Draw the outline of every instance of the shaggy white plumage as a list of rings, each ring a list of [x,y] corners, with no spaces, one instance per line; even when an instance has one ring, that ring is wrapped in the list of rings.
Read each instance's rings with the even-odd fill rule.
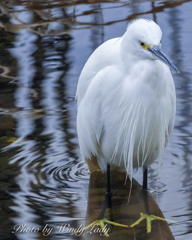
[[[97,157],[98,162],[102,170],[105,171],[107,163],[126,169],[128,175],[132,178],[133,168],[150,165],[156,159],[161,160],[165,147],[174,124],[176,103],[175,88],[171,73],[168,65],[178,71],[174,64],[170,61],[162,51],[161,46],[161,41],[162,33],[160,28],[155,22],[143,19],[139,19],[129,24],[126,32],[122,37],[109,40],[97,48],[89,58],[82,71],[79,80],[77,90],[78,109],[77,122],[77,128],[81,153],[84,159],[90,159],[93,155]]]

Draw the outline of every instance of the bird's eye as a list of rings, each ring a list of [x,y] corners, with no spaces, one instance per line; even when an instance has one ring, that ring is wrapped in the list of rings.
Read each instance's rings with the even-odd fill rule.
[[[148,45],[146,43],[139,41],[140,45],[144,50],[148,50]]]

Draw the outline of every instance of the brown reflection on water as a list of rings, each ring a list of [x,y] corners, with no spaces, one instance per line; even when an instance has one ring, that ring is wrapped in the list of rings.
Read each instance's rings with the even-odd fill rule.
[[[75,27],[80,26],[88,28],[93,28],[94,23],[88,22],[77,21],[76,18],[82,16],[91,15],[95,13],[99,13],[102,9],[100,3],[109,3],[112,1],[96,1],[92,0],[90,1],[69,1],[57,1],[55,4],[54,1],[40,2],[42,1],[36,2],[33,1],[27,2],[14,1],[14,4],[18,6],[22,6],[22,10],[13,10],[9,4],[1,3],[1,11],[10,17],[17,21],[17,25],[13,25],[9,22],[3,22],[2,26],[6,31],[11,32],[16,32],[22,29],[30,29],[40,35],[44,35],[51,34],[55,35],[59,34],[60,35],[65,34],[69,30],[61,31],[57,29],[48,30],[50,22],[56,22],[60,21],[61,23],[66,25],[70,27]],[[189,0],[185,0],[181,1],[175,1],[159,2],[160,6],[155,6],[154,3],[156,1],[151,1],[151,10],[138,13],[134,13],[121,20],[111,21],[105,23],[102,21],[97,21],[97,25],[109,25],[120,22],[132,20],[142,15],[158,13],[162,12],[166,9],[173,8],[179,6],[188,1]],[[29,11],[33,12],[33,21],[30,23],[24,22],[17,16],[20,11]],[[87,4],[93,4],[93,9],[89,11],[83,11],[81,14],[77,13],[76,15],[76,6],[79,4]],[[63,11],[63,15],[59,17],[55,17],[51,10],[53,8],[59,8]],[[123,8],[123,7],[132,6],[133,2],[126,3],[119,1],[113,1],[111,2],[121,3],[121,6],[116,6]],[[73,13],[69,15],[67,13],[67,7],[72,6],[74,7]],[[154,21],[156,21],[155,16],[154,17]]]
[[[152,13],[154,17],[153,21],[154,20],[156,23],[156,19],[155,14],[162,12],[166,9],[173,8],[174,8],[181,5],[186,2],[188,1],[185,0],[183,1],[172,1],[162,2],[158,3],[162,6],[155,6],[154,3],[156,1],[151,1],[151,3],[152,9],[148,11],[145,11],[141,13],[135,13],[129,16],[128,17],[126,20],[132,20],[138,17],[143,15]]]

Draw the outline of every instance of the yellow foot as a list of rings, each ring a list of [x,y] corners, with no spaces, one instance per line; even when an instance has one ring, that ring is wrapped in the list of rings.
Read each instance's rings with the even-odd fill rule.
[[[92,228],[92,231],[94,226],[96,229],[97,225],[98,227],[99,225],[102,230],[103,236],[107,236],[108,238],[109,234],[108,235],[109,228],[108,230],[105,223],[110,224],[116,226],[124,227],[128,227],[128,225],[125,225],[117,223],[110,221],[105,218],[104,219],[98,220],[95,221],[84,228],[83,227],[83,231],[88,230],[86,229]]]
[[[140,213],[140,219],[135,222],[135,223],[130,226],[131,227],[133,227],[137,225],[142,221],[143,221],[145,218],[147,222],[147,226],[146,230],[147,228],[147,233],[150,233],[151,231],[151,222],[154,220],[158,220],[167,221],[166,219],[152,215],[148,215],[146,214]]]

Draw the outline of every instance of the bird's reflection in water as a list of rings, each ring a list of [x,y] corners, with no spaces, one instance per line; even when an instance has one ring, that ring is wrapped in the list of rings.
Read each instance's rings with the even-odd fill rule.
[[[112,196],[111,200],[112,204],[112,209],[106,209],[105,213],[105,217],[119,223],[128,225],[129,226],[139,219],[141,213],[146,213],[157,216],[164,218],[162,213],[158,206],[149,192],[142,191],[142,186],[137,182],[133,178],[132,183],[132,187],[131,187],[129,177],[125,182],[126,177],[126,173],[118,170],[116,170],[111,173],[111,182]],[[152,229],[150,234],[146,232],[146,219],[140,223],[140,224],[133,228],[128,227],[128,228],[106,225],[108,230],[110,227],[108,239],[112,239],[119,240],[117,239],[136,240],[175,240],[166,221],[160,221],[154,220],[151,225]],[[100,171],[94,171],[90,176],[87,211],[86,218],[86,226],[98,219],[100,215],[104,202],[105,198],[106,186],[106,175]],[[85,239],[102,239],[104,234],[97,226],[93,226],[93,227],[85,231],[84,234]],[[131,193],[129,197],[129,192],[130,188],[131,188]]]

